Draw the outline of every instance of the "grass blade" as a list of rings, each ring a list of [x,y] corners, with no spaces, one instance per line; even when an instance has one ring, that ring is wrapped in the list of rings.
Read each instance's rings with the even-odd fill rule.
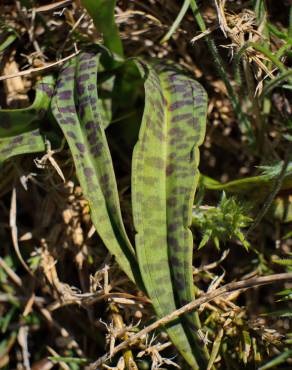
[[[218,355],[221,344],[222,338],[223,338],[224,330],[221,328],[218,333],[215,339],[213,344],[211,353],[210,358],[208,365],[207,370],[211,370]]]
[[[227,73],[227,69],[224,62],[219,53],[213,39],[208,35],[207,35],[205,39],[210,53],[213,59],[215,68],[216,68],[218,74],[224,83],[226,87],[232,106],[237,116],[239,125],[242,131],[247,133],[250,144],[254,142],[254,133],[252,129],[251,124],[246,114],[243,112],[238,95],[230,82],[230,79]],[[195,19],[199,27],[201,32],[205,32],[207,29],[205,22],[201,14],[196,0],[190,0],[191,8]]]
[[[246,194],[248,192],[251,199],[255,199],[260,200],[271,191],[275,178],[267,175],[259,175],[230,181],[226,183],[222,183],[206,176],[201,176],[201,182],[207,189],[224,191],[228,193],[242,195]],[[281,186],[281,190],[291,189],[292,185],[292,176],[291,169],[288,167],[287,173],[286,173]],[[260,195],[259,193],[258,189],[261,189]]]
[[[191,209],[195,188],[197,182],[198,146],[202,142],[205,130],[206,104],[206,94],[200,85],[170,68],[152,68],[141,63],[138,65],[145,80],[145,107],[138,141],[134,149],[132,169],[132,191],[133,213],[136,235],[136,251],[143,281],[159,318],[176,309],[176,297],[181,305],[190,301],[193,297],[192,266],[192,235],[189,229],[191,218]],[[177,348],[193,368],[198,368],[198,364],[185,331],[180,321],[168,328],[169,335]],[[191,325],[196,326],[193,319]]]
[[[81,53],[77,60],[73,59],[65,65],[59,76],[56,93],[53,98],[52,107],[54,115],[64,133],[74,159],[76,170],[84,195],[90,203],[92,219],[98,233],[106,246],[115,257],[120,266],[132,280],[138,279],[135,263],[135,255],[126,235],[122,222],[115,179],[110,155],[97,103],[97,95],[96,84],[99,56],[91,53]],[[77,101],[74,100],[74,91]],[[78,104],[78,114],[76,109]]]
[[[173,23],[169,30],[165,35],[160,42],[163,43],[164,43],[169,40],[172,36],[173,34],[179,26],[179,25],[184,17],[190,5],[190,0],[184,0],[184,2],[177,17]]]

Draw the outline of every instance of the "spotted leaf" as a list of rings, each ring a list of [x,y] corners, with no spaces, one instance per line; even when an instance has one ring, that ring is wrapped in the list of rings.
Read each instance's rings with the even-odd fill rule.
[[[45,150],[45,145],[44,140],[38,128],[34,130],[30,131],[17,135],[10,137],[0,138],[0,167],[4,161],[14,156],[22,154],[34,153],[41,152]]]
[[[193,239],[189,228],[191,221],[191,209],[197,182],[199,155],[198,147],[202,142],[205,131],[207,98],[203,89],[199,84],[175,69],[159,65],[152,67],[139,62],[138,66],[145,80],[145,107],[138,141],[134,150],[132,168],[132,191],[133,215],[136,232],[136,252],[143,281],[158,316],[161,317],[173,311],[179,306],[185,304],[193,299],[192,261]],[[196,334],[199,324],[197,316],[192,314],[168,328],[169,335],[173,342],[192,368],[197,369],[207,355],[200,350]],[[192,346],[191,334],[196,340],[196,346]]]
[[[42,119],[47,110],[49,106],[51,97],[53,93],[54,87],[54,80],[52,76],[47,76],[39,82],[36,88],[36,95],[34,101],[32,105],[26,108],[20,109],[0,109],[0,138],[14,136],[30,130],[38,126],[33,124]]]
[[[45,150],[45,145],[44,140],[38,127],[40,121],[48,110],[54,87],[54,80],[52,76],[48,76],[39,82],[36,88],[36,95],[33,104],[27,108],[19,109],[0,109],[0,166],[6,160],[16,155],[40,152]]]
[[[138,280],[134,250],[129,241],[124,228],[120,208],[116,182],[111,158],[104,130],[104,126],[100,112],[97,91],[97,74],[100,55],[94,53],[84,52],[64,66],[59,75],[56,91],[52,101],[52,107],[53,113],[66,138],[75,163],[77,173],[84,195],[89,201],[93,223],[98,233],[106,246],[115,257],[120,266],[132,280]]]

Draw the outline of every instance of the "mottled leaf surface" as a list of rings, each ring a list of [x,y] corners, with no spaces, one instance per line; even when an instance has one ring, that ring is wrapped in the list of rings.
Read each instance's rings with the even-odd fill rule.
[[[64,66],[59,75],[56,92],[53,98],[52,105],[53,113],[65,136],[74,160],[78,177],[85,197],[89,200],[93,222],[97,231],[107,248],[116,258],[121,267],[132,280],[138,280],[134,250],[128,239],[124,228],[120,209],[117,189],[112,162],[105,134],[101,115],[99,109],[97,91],[97,75],[99,56],[94,53],[83,52],[77,58],[72,60]]]
[[[4,161],[16,155],[34,153],[41,152],[45,150],[45,144],[44,140],[38,128],[34,130],[10,137],[0,138],[0,167]]]
[[[51,97],[53,93],[54,89],[54,80],[52,76],[47,76],[39,82],[36,88],[36,95],[34,101],[32,105],[26,108],[20,109],[0,109],[0,138],[9,137],[23,133],[22,132],[31,130],[33,123],[42,119],[48,108],[50,103]]]
[[[144,283],[158,316],[164,316],[177,308],[176,298],[181,306],[193,299],[192,262],[192,236],[189,226],[191,222],[191,210],[197,179],[197,169],[199,158],[198,146],[202,143],[205,131],[207,97],[203,89],[199,84],[177,71],[167,67],[158,66],[154,69],[139,62],[140,69],[145,79],[145,107],[138,141],[134,149],[132,171],[132,190],[133,214],[136,233],[136,251],[139,265]],[[169,336],[193,369],[199,367],[192,353],[191,345],[181,321],[177,323],[168,329]],[[195,321],[192,315],[191,323],[195,329]]]
[[[45,146],[44,139],[41,134],[40,130],[37,126],[49,108],[50,101],[54,88],[54,80],[52,76],[47,76],[40,82],[38,84],[36,88],[36,95],[33,104],[27,108],[19,109],[4,109],[0,110],[0,166],[6,160],[16,155],[26,154],[31,153],[45,151]]]

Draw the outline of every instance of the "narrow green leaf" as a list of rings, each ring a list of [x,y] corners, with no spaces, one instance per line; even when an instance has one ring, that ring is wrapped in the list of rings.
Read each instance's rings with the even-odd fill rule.
[[[262,370],[273,369],[279,365],[284,363],[287,359],[291,358],[292,354],[292,350],[289,350],[287,349],[275,357],[271,360],[267,362],[263,365],[259,367],[258,366],[258,370]]]
[[[222,183],[202,174],[200,180],[204,186],[208,189],[213,190],[223,190],[228,193],[235,194],[243,194],[243,195],[248,193],[251,198],[255,198],[260,201],[265,195],[269,193],[273,186],[275,178],[268,175],[264,175],[248,177],[237,180],[233,180],[226,183]],[[286,174],[281,187],[281,190],[290,189],[292,186],[292,174],[290,169],[288,168],[287,174]],[[259,189],[261,190],[259,195]]]
[[[256,363],[259,363],[261,360],[261,353],[258,347],[258,344],[256,338],[253,337],[251,338],[252,342],[252,350],[253,358]]]
[[[265,97],[267,94],[271,92],[274,88],[279,87],[280,84],[289,78],[292,74],[292,70],[288,70],[288,71],[279,74],[278,76],[267,83],[266,83],[262,93],[261,96],[261,98]]]
[[[181,8],[179,13],[176,18],[169,30],[160,42],[163,43],[164,43],[170,39],[176,30],[179,26],[187,11],[190,5],[190,0],[184,0],[184,2]]]
[[[84,364],[88,363],[88,359],[84,358],[71,357],[53,356],[49,356],[48,359],[54,362],[60,363],[61,362],[71,364]]]
[[[17,34],[15,33],[11,33],[5,36],[7,37],[5,39],[0,41],[0,52],[2,52],[12,44],[17,38]]]
[[[218,333],[215,339],[213,344],[211,353],[210,358],[208,365],[207,370],[211,370],[215,362],[218,355],[222,340],[224,332],[223,328],[221,328]]]
[[[202,87],[197,83],[173,68],[158,66],[154,69],[142,63],[138,63],[141,73],[145,80],[145,104],[143,117],[138,140],[134,150],[132,166],[132,200],[134,223],[136,231],[136,251],[143,281],[158,316],[163,316],[173,311],[177,307],[175,299],[178,299],[178,306],[183,305],[193,299],[192,260],[192,253],[193,247],[192,236],[189,226],[191,222],[191,210],[197,179],[197,169],[199,158],[198,146],[202,143],[205,131],[206,109],[206,95]],[[193,350],[197,353],[202,344],[192,347],[180,320],[170,327],[168,331],[170,337],[181,353],[193,368],[198,368],[197,361],[193,355]],[[200,324],[194,320],[194,315],[189,315],[188,326],[196,331]]]
[[[21,38],[19,34],[14,28],[4,21],[4,18],[0,18],[0,53],[3,53],[17,38]]]
[[[10,137],[0,138],[0,168],[4,161],[16,155],[34,153],[41,152],[45,150],[45,144],[44,139],[40,133],[39,129],[36,129],[25,133]]]
[[[54,87],[54,80],[52,76],[47,76],[38,83],[36,90],[36,95],[34,101],[32,105],[26,108],[20,109],[0,109],[0,138],[6,137],[10,137],[15,135],[22,134],[23,132],[31,130],[33,126],[33,123],[42,119],[47,110],[49,106],[51,97],[53,93]]]
[[[97,30],[102,33],[104,39],[104,43],[107,48],[113,53],[117,54],[118,56],[123,57],[123,48],[122,44],[117,27],[115,23],[114,12],[116,0],[81,0],[81,4],[86,8],[90,15],[93,19],[94,24]]]
[[[128,239],[124,228],[120,209],[117,189],[112,162],[101,116],[99,111],[97,91],[97,73],[100,54],[84,52],[64,66],[60,73],[57,85],[56,93],[53,98],[52,105],[53,113],[65,136],[75,163],[77,175],[85,196],[89,202],[93,222],[98,233],[106,246],[115,257],[121,267],[133,281],[139,281],[138,273],[136,269],[135,253]]]
[[[248,331],[244,330],[242,331],[243,347],[243,351],[242,355],[244,364],[247,364],[248,360],[251,350],[251,346],[252,344],[250,335]]]
[[[19,109],[4,109],[0,110],[0,167],[5,160],[16,155],[40,152],[45,150],[45,143],[37,124],[43,117],[46,113],[49,106],[54,87],[54,80],[52,76],[48,76],[39,82],[36,88],[36,95],[33,104],[27,108]]]
[[[262,316],[266,316],[280,318],[292,318],[292,311],[288,308],[286,309],[284,309],[270,312],[260,315]],[[292,299],[292,288],[290,291],[290,299]],[[287,297],[288,299],[288,296]],[[278,301],[279,303],[279,300]]]
[[[281,265],[290,266],[292,267],[292,258],[289,258],[285,259],[273,259],[273,261],[271,262],[276,263]]]

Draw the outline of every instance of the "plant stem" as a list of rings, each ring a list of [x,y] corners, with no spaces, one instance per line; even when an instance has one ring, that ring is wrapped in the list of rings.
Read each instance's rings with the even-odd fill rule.
[[[281,188],[286,172],[289,163],[290,151],[291,150],[288,150],[285,157],[280,173],[276,179],[273,188],[271,192],[268,196],[256,218],[254,222],[251,226],[247,231],[245,236],[247,237],[259,224],[269,209],[275,197]]]
[[[241,110],[241,105],[233,87],[230,82],[230,78],[228,76],[226,72],[226,68],[222,59],[218,52],[217,48],[212,38],[208,34],[206,37],[206,42],[209,50],[213,58],[215,66],[217,70],[218,74],[224,83],[226,87],[232,106],[238,118],[239,122],[245,129],[249,137],[250,141],[252,141],[254,135],[253,134],[250,123],[245,113]],[[202,32],[206,32],[206,25],[197,5],[196,0],[191,0],[190,4],[195,18],[199,27]]]

